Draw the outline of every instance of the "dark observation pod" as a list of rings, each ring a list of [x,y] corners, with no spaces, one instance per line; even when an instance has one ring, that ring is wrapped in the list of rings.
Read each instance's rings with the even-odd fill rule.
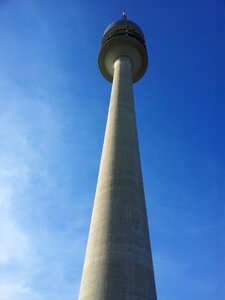
[[[146,48],[145,43],[144,35],[142,31],[138,25],[131,21],[126,19],[125,14],[123,14],[122,19],[112,23],[106,29],[103,36],[101,48],[99,55],[98,61],[99,67],[103,75],[108,81],[112,82],[113,78],[113,66],[116,59],[121,56],[127,56],[131,59],[132,63],[132,74],[133,82],[138,81],[144,74],[147,68],[148,62],[148,57]]]

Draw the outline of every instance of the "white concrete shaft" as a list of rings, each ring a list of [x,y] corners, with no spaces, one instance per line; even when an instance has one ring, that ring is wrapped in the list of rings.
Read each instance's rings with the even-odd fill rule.
[[[126,57],[119,57],[114,64],[114,76],[106,130],[101,162],[89,235],[83,272],[80,291],[79,300],[156,300],[156,293],[152,262],[147,219],[143,187],[138,143],[132,86],[131,69],[131,60]]]

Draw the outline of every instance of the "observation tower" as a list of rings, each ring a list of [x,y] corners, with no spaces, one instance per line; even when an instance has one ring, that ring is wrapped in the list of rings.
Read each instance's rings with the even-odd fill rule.
[[[98,60],[100,70],[105,79],[112,82],[112,88],[106,128],[98,179],[91,222],[82,277],[79,296],[78,300],[157,300],[156,292],[146,209],[139,150],[132,84],[139,80],[144,74],[148,63],[148,59],[143,32],[138,25],[127,19],[124,12],[122,19],[109,25],[104,33]]]

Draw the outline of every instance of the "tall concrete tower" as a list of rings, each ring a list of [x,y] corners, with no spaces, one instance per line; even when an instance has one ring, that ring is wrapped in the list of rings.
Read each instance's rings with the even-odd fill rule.
[[[144,37],[143,33],[138,25],[131,21],[127,20],[124,13],[122,19],[111,24],[104,33],[98,61],[100,70],[105,78],[112,83],[112,89],[103,148],[89,235],[79,296],[79,300],[157,300],[153,268],[145,201],[139,152],[132,84],[140,79],[146,71],[148,60]]]

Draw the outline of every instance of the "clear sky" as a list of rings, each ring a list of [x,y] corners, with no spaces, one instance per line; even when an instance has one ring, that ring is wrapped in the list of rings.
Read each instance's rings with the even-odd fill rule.
[[[225,0],[131,0],[127,1],[47,0],[0,0],[0,231],[0,300],[73,300],[77,299],[104,134],[111,86],[101,75],[96,62],[103,32],[109,23],[119,18],[124,8],[129,18],[141,26],[144,32],[149,55],[149,67],[144,78],[134,86],[135,100],[143,174],[150,228],[157,289],[159,300],[224,300],[225,294],[225,237],[225,105],[224,101],[225,43]]]

